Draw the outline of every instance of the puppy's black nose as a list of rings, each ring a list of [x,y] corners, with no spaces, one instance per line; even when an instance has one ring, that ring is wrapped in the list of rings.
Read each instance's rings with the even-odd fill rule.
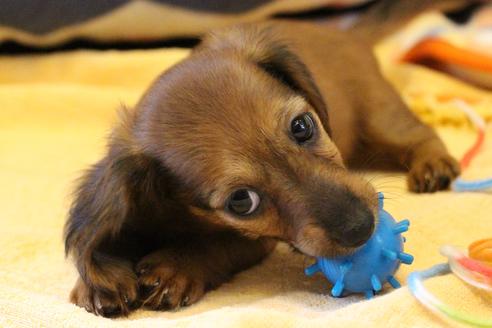
[[[348,223],[333,231],[332,232],[332,237],[340,246],[347,247],[357,247],[363,245],[371,236],[373,232],[375,219],[373,214],[365,207],[359,207],[350,213],[351,218],[346,222]]]
[[[357,247],[362,245],[371,237],[375,224],[375,215],[363,198],[357,195],[346,186],[337,184],[333,182],[318,182],[311,184],[317,187],[308,191],[309,208],[311,209],[311,214],[317,224],[324,229],[327,237],[339,246],[346,247]]]

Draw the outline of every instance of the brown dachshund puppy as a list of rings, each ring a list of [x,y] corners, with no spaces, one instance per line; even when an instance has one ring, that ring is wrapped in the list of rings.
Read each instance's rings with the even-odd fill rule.
[[[420,122],[409,110],[395,91],[381,75],[369,46],[358,38],[359,34],[338,32],[308,24],[288,22],[274,22],[261,25],[236,27],[210,34],[192,54],[159,77],[132,111],[125,111],[110,138],[107,155],[89,170],[80,182],[66,227],[66,249],[74,258],[80,276],[71,294],[71,300],[91,312],[105,316],[125,315],[140,306],[151,309],[173,309],[195,303],[207,291],[220,285],[234,274],[259,262],[269,254],[278,240],[287,242],[304,254],[312,256],[334,256],[351,252],[370,237],[376,221],[377,198],[375,189],[360,177],[347,170],[347,165],[375,152],[382,158],[408,169],[409,188],[417,193],[446,189],[460,169],[433,130]]]

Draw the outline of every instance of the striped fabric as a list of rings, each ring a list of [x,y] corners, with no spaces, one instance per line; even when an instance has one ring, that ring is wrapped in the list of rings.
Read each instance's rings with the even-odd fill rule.
[[[78,0],[3,0],[0,9],[0,43],[9,40],[36,46],[51,46],[74,39],[87,39],[97,41],[152,41],[166,38],[195,37],[210,29],[237,23],[261,20],[276,14],[290,14],[328,7],[338,8],[364,3],[368,0],[244,0],[238,1],[226,0]]]

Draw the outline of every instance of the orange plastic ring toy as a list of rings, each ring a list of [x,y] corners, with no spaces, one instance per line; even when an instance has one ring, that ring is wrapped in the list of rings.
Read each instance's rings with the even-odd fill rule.
[[[469,257],[491,267],[492,267],[492,238],[488,239],[484,239],[476,241],[469,245],[468,249]]]

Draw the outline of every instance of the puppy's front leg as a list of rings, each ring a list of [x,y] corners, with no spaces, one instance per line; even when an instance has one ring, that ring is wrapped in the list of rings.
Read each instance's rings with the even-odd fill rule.
[[[374,72],[368,84],[363,105],[365,109],[362,136],[366,144],[371,145],[371,149],[389,155],[409,171],[407,181],[410,190],[416,192],[433,192],[439,190],[447,189],[452,181],[460,172],[458,163],[448,152],[444,144],[434,130],[420,121],[408,108],[396,92],[378,72]]]
[[[274,248],[275,242],[267,239],[259,239],[255,240],[246,238],[234,232],[228,232],[219,234],[203,236],[185,236],[181,243],[166,247],[156,251],[144,257],[138,264],[136,268],[140,290],[140,300],[144,307],[155,310],[168,310],[195,303],[209,290],[214,289],[227,280],[235,273],[248,268],[264,259]]]

